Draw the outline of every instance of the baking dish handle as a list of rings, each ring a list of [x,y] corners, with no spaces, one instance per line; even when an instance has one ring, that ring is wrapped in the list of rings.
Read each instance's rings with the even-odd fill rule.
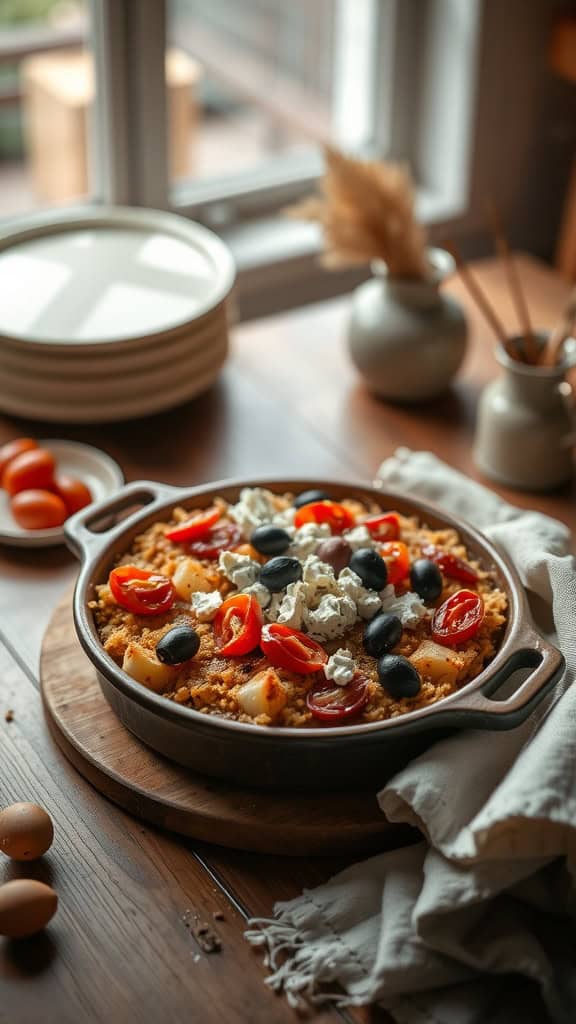
[[[64,525],[64,532],[67,544],[74,554],[84,562],[110,544],[126,527],[126,519],[117,520],[120,514],[134,508],[140,509],[130,516],[131,524],[147,517],[154,509],[177,495],[181,489],[153,481],[136,481],[126,485],[111,497],[90,505],[69,518]]]
[[[505,663],[495,672],[486,686],[469,694],[462,692],[452,705],[451,711],[466,714],[468,727],[511,728],[524,721],[559,679],[565,667],[565,661],[561,652],[541,637],[530,623],[523,623],[515,639],[514,647]],[[517,669],[533,669],[516,690],[506,699],[499,700],[492,697]]]

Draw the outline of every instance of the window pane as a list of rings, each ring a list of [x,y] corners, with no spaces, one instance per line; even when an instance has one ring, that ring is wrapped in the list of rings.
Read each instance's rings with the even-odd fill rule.
[[[87,31],[87,0],[0,0],[0,217],[26,212],[39,207],[76,201],[86,197],[88,190],[87,124],[93,93],[93,77],[90,56],[85,48]]]
[[[272,158],[305,155],[316,150],[318,143],[331,138],[361,146],[371,133],[371,58],[374,30],[373,18],[377,0],[181,0],[169,0],[169,51],[167,65],[168,108],[170,119],[170,168],[173,181],[225,178],[238,173],[262,168]]]

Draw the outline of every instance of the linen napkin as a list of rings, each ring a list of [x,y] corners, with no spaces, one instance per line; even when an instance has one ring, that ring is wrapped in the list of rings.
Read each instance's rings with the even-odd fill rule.
[[[554,639],[566,658],[566,672],[553,693],[521,727],[506,732],[466,731],[436,744],[385,784],[377,798],[388,820],[418,825],[426,839],[410,847],[377,855],[342,872],[326,884],[274,907],[274,918],[250,921],[247,941],[265,947],[270,974],[267,981],[296,1007],[332,1001],[341,1006],[380,1003],[401,1024],[508,1024],[576,1021],[576,686],[570,686],[576,675],[576,564],[569,553],[570,533],[565,525],[539,513],[517,509],[428,453],[400,449],[378,471],[385,484],[433,501],[476,524],[514,562],[528,593],[546,604],[554,629]]]

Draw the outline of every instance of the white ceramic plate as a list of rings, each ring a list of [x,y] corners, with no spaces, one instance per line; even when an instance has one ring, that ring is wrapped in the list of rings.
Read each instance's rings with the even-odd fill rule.
[[[50,450],[57,460],[58,471],[79,478],[89,487],[96,502],[115,493],[124,484],[124,475],[119,465],[106,453],[89,445],[65,440],[49,439],[38,441],[41,446]],[[22,529],[14,520],[10,512],[8,495],[0,489],[0,543],[19,547],[47,547],[65,544],[63,527],[32,531]]]

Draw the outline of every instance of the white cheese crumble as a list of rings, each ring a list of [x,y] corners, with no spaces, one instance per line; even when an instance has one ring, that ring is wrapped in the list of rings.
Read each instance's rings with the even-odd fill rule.
[[[277,510],[271,492],[262,488],[243,488],[238,502],[230,507],[228,511],[230,516],[241,528],[246,539],[248,539],[255,528],[260,525],[271,522]]]
[[[355,623],[357,615],[355,602],[347,595],[338,596],[331,594],[325,594],[321,598],[317,608],[304,610],[304,619],[309,635],[314,639],[321,641],[340,637]]]
[[[293,537],[295,530],[294,525],[294,521],[296,510],[293,506],[288,506],[288,507],[274,513],[272,520],[273,524],[281,527],[286,530],[291,537]]]
[[[216,614],[223,601],[222,597],[219,591],[215,590],[211,592],[195,592],[191,594],[190,599],[191,607],[199,622],[207,622],[212,620]]]
[[[335,653],[330,656],[327,663],[324,668],[324,673],[327,679],[332,681],[339,686],[346,686],[354,677],[356,670],[356,664],[352,655],[347,649],[339,648]]]
[[[326,523],[305,523],[296,530],[291,546],[288,552],[290,556],[295,557],[303,561],[308,555],[313,554],[322,542],[331,536],[330,526]]]
[[[407,628],[415,628],[422,619],[428,615],[429,611],[424,604],[418,594],[411,592],[396,596],[393,585],[389,584],[381,593],[383,611],[398,616],[403,626]]]
[[[279,607],[276,622],[298,630],[302,627],[303,615],[306,608],[306,595],[305,586],[300,580],[288,585]]]
[[[351,547],[354,551],[363,548],[373,548],[377,547],[377,543],[370,533],[366,526],[361,524],[342,534],[343,538]]]
[[[348,568],[344,568],[340,573],[338,577],[338,586],[340,591],[345,593],[355,601],[358,613],[363,619],[370,619],[382,608],[382,602],[380,596],[377,592],[368,589],[363,586],[361,579],[354,571]]]
[[[306,598],[309,605],[315,603],[322,593],[338,593],[338,586],[332,566],[324,562],[314,554],[309,554],[302,564],[302,579],[305,585]]]
[[[222,551],[219,556],[218,568],[237,589],[241,590],[253,584],[257,581],[261,568],[260,564],[246,555],[239,554],[231,551]]]
[[[270,605],[272,596],[271,592],[261,582],[256,582],[243,588],[243,593],[254,596],[262,609],[266,609]]]

